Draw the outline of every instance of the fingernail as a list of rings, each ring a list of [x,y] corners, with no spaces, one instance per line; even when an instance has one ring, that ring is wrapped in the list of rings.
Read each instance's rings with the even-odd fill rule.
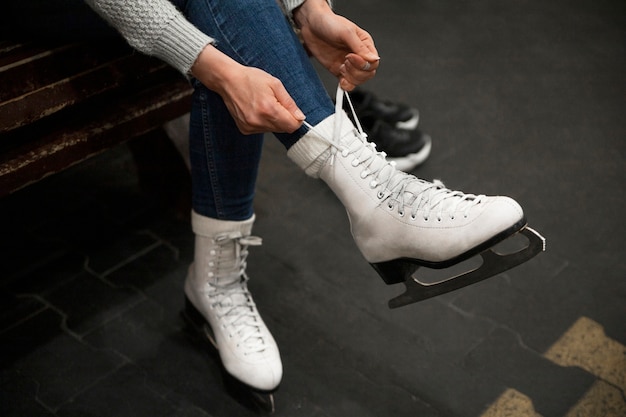
[[[298,109],[297,109],[294,114],[294,117],[299,120],[305,120],[306,118],[306,117],[302,111]]]

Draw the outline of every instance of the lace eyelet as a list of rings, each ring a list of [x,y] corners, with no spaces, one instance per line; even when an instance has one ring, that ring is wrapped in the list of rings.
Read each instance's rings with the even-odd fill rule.
[[[381,191],[380,190],[377,194],[377,198],[382,200],[384,197],[384,193]]]
[[[404,217],[405,213],[403,210],[399,211],[398,213],[400,217]]]
[[[389,210],[393,210],[394,208],[395,207],[391,204],[388,204],[387,206]]]
[[[417,216],[413,214],[411,214],[410,218],[413,222],[414,221],[417,219]]]

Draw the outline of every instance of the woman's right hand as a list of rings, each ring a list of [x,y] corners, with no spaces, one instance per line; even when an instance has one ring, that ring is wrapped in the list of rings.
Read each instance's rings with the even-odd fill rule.
[[[257,68],[241,65],[209,44],[201,53],[191,69],[191,74],[207,87],[221,96],[242,134],[248,134],[272,132],[293,132],[301,126],[305,116],[288,93],[280,80]]]

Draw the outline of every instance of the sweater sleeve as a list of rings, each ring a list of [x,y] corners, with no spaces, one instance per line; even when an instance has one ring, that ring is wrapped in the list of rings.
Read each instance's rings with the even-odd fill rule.
[[[290,16],[295,8],[299,7],[306,0],[282,0],[285,9]]]
[[[213,39],[202,32],[189,22],[175,6],[167,0],[85,0],[91,7],[121,33],[131,46],[146,54],[160,58],[174,67],[184,74],[188,74],[197,57],[207,44],[213,43]]]
[[[292,17],[293,10],[303,4],[306,0],[282,0],[283,6],[287,13],[290,18]],[[327,0],[327,1],[332,8],[332,2],[331,0]]]

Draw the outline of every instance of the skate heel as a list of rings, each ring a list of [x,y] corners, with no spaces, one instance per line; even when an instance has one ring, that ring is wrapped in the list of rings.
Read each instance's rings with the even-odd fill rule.
[[[194,327],[202,327],[206,322],[206,321],[199,311],[195,307],[187,297],[185,297],[185,308],[183,312],[183,316],[187,319],[187,321],[194,325]]]
[[[181,314],[184,319],[196,335],[202,339],[209,342],[216,350],[218,350],[211,327],[207,321],[186,296],[185,298],[185,307]]]
[[[449,261],[435,264],[412,259],[398,259],[380,263],[371,264],[387,285],[391,285],[401,283],[405,284],[406,292],[388,302],[390,308],[396,308],[427,299],[465,287],[506,271],[527,261],[546,249],[546,240],[537,232],[529,227],[523,227],[516,235],[524,236],[528,244],[522,249],[508,253],[499,253],[493,246],[478,253],[482,260],[480,266],[460,274],[432,283],[421,282],[414,276],[420,266],[435,269],[446,268],[457,264],[468,257],[457,258],[454,263]]]
[[[402,259],[397,259],[392,261],[377,263],[369,263],[376,271],[387,285],[391,285],[405,282],[407,278],[412,276],[419,268],[419,265],[408,260]]]

